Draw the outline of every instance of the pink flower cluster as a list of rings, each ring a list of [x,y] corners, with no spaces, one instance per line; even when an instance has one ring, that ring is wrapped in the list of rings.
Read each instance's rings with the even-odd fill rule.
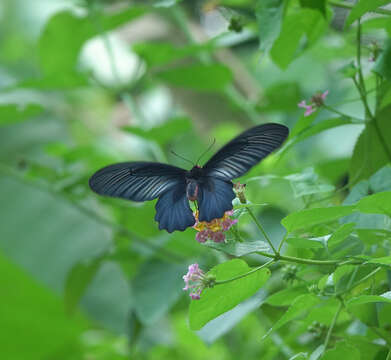
[[[223,218],[215,219],[210,222],[200,221],[198,219],[198,212],[195,213],[196,222],[193,228],[197,230],[196,240],[201,243],[205,242],[209,239],[219,243],[225,241],[225,236],[224,232],[228,231],[233,225],[237,223],[238,219],[232,219],[229,217],[233,215],[233,210],[225,212]]]
[[[183,280],[185,281],[185,287],[182,289],[185,291],[190,290],[189,296],[194,300],[199,300],[200,298],[201,293],[205,287],[203,281],[205,273],[200,269],[198,264],[196,263],[194,264],[189,265],[187,274],[183,276]]]
[[[325,92],[316,94],[312,96],[311,100],[312,101],[307,104],[305,100],[302,100],[302,101],[298,103],[298,107],[306,109],[305,110],[304,116],[308,116],[315,112],[318,108],[322,106],[329,92],[327,89]]]

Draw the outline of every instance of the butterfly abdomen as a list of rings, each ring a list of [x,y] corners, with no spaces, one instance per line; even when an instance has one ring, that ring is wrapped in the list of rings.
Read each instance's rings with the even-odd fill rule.
[[[188,179],[187,182],[186,192],[187,198],[191,201],[196,201],[198,197],[199,187],[197,181],[192,179]]]

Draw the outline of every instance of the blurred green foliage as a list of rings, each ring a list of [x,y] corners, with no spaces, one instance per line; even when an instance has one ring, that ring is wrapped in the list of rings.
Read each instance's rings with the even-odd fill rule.
[[[355,3],[326,0],[161,0],[157,1],[87,0],[3,0],[0,5],[0,217],[1,322],[0,341],[2,360],[199,359],[383,359],[391,357],[391,267],[391,136],[389,123],[391,115],[391,12],[388,1],[361,0]],[[160,232],[154,219],[154,202],[138,203],[98,197],[88,189],[88,179],[98,168],[118,161],[161,161],[188,168],[189,164],[171,152],[195,162],[215,138],[217,143],[200,161],[201,165],[216,149],[244,129],[263,122],[282,122],[291,129],[286,144],[239,180],[247,183],[246,195],[251,205],[234,205],[238,224],[227,235],[228,244],[196,243],[194,228],[171,234]],[[249,207],[285,259],[237,280],[206,289],[200,301],[191,301],[182,289],[187,266],[195,261],[221,281],[242,275],[269,260],[271,249],[249,215]],[[306,117],[297,104],[326,89],[331,93],[312,115]]]

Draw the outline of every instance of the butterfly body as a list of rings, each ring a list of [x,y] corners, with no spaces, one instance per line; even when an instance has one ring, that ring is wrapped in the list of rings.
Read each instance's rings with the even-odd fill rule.
[[[89,185],[94,192],[102,195],[122,198],[134,201],[145,201],[157,198],[155,219],[159,224],[159,229],[164,229],[170,232],[177,230],[182,231],[196,222],[188,201],[196,201],[199,212],[199,221],[210,221],[214,219],[223,217],[225,212],[232,209],[232,201],[235,197],[232,180],[246,173],[253,166],[282,144],[288,134],[288,128],[282,125],[270,123],[256,126],[244,132],[225,145],[202,166],[197,165],[188,171],[171,165],[153,162],[127,162],[110,165],[99,170],[89,179]]]

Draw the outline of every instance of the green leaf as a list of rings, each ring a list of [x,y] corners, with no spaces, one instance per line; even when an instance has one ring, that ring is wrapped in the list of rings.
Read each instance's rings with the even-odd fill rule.
[[[1,276],[0,281],[1,290],[0,313],[1,322],[0,337],[1,355],[3,359],[25,359],[34,360],[49,359],[58,351],[65,347],[74,347],[80,341],[80,337],[87,328],[87,321],[78,313],[70,319],[64,311],[64,303],[50,290],[35,280],[9,260],[0,251],[0,272],[7,276]]]
[[[188,131],[191,130],[192,126],[190,119],[186,117],[178,117],[170,120],[161,125],[152,128],[148,130],[146,130],[140,127],[130,126],[125,126],[121,128],[128,132],[141,137],[150,141],[155,141],[161,146],[165,145],[174,139]]]
[[[318,175],[315,173],[313,168],[307,168],[301,173],[285,176],[285,179],[289,180],[292,187],[293,191],[295,197],[301,197],[307,195],[333,191],[335,188],[334,186],[326,183],[322,183],[322,182],[318,180]]]
[[[310,47],[327,29],[327,23],[322,15],[319,11],[306,8],[304,8],[299,11],[288,15],[284,20],[281,33],[275,41],[271,50],[271,55],[273,62],[281,68],[286,69],[291,62],[298,56],[302,54],[304,49],[299,49],[301,41],[304,35],[306,35],[306,47]]]
[[[306,286],[296,286],[294,287],[289,287],[285,289],[279,291],[273,294],[266,299],[266,303],[267,303],[273,306],[286,306],[291,305],[291,304],[295,299],[301,295],[306,294],[307,290]]]
[[[145,9],[141,7],[134,7],[129,7],[125,10],[111,15],[95,12],[93,18],[88,16],[78,16],[71,12],[67,11],[60,11],[50,18],[43,31],[38,44],[38,48],[41,67],[45,77],[49,77],[61,74],[74,72],[75,70],[80,50],[85,42],[95,36],[101,31],[106,32],[137,18],[145,13]],[[74,32],[70,29],[78,29]]]
[[[390,291],[380,295],[363,295],[349,299],[346,303],[347,306],[362,305],[360,304],[372,303],[376,302],[391,303],[391,291]]]
[[[382,51],[375,64],[372,70],[386,79],[386,80],[391,81],[391,40],[388,40],[383,51]],[[382,107],[384,107],[384,105],[382,102]],[[384,103],[384,98],[383,101]]]
[[[211,320],[233,308],[238,304],[255,294],[266,282],[270,276],[270,269],[264,268],[249,275],[230,282],[205,289],[202,294],[200,300],[192,301],[190,307],[189,316],[190,328],[193,330],[198,330]],[[215,276],[217,281],[227,280],[240,275],[245,274],[252,269],[243,261],[239,259],[235,259],[230,261],[220,264],[211,269],[208,273]]]
[[[232,79],[232,74],[228,68],[219,64],[196,64],[194,65],[190,65],[178,67],[168,70],[159,72],[156,76],[161,80],[170,85],[181,87],[189,88],[201,91],[220,91],[227,87]]]
[[[361,199],[356,205],[357,208],[360,212],[367,213],[385,214],[391,217],[391,191],[386,192],[382,192],[367,196]]]
[[[300,3],[301,7],[304,7],[317,10],[320,11],[321,14],[326,17],[326,0],[300,0]]]
[[[281,222],[284,227],[290,232],[326,222],[329,222],[350,214],[356,211],[355,206],[335,206],[335,207],[307,209],[292,213],[285,217]]]
[[[320,302],[319,298],[312,294],[305,294],[296,298],[292,303],[292,304],[286,312],[263,337],[264,339],[272,333],[272,332],[277,330],[284,325],[293,320],[301,316]]]
[[[260,50],[264,51],[268,51],[272,46],[274,42],[279,35],[280,34],[283,16],[284,6],[284,0],[257,0],[255,8],[255,13],[258,25],[259,32],[260,36]]]
[[[78,305],[88,286],[96,274],[100,267],[104,258],[102,257],[98,257],[89,262],[85,263],[79,263],[74,266],[70,271],[67,277],[65,285],[65,290],[64,299],[65,305],[67,312],[71,314],[74,313]]]
[[[319,112],[315,112],[308,116],[301,115],[300,117],[295,124],[289,135],[290,138],[293,138],[308,129],[310,125],[312,125],[316,118]]]
[[[346,223],[337,228],[328,240],[327,243],[328,248],[332,249],[334,247],[344,240],[347,236],[351,234],[354,229],[355,225],[354,223]]]
[[[263,303],[265,299],[266,295],[266,291],[262,289],[253,296],[234,307],[233,309],[228,311],[207,323],[201,330],[197,331],[197,335],[207,344],[211,344],[219,338],[228,332],[242,320],[245,316],[259,308]]]
[[[286,241],[286,243],[287,243],[293,247],[298,248],[305,248],[309,249],[314,248],[324,248],[325,242],[323,238],[310,238],[292,237],[288,237]]]
[[[203,245],[211,248],[225,252],[225,253],[239,257],[253,253],[255,253],[259,251],[266,252],[270,251],[270,247],[266,242],[259,240],[255,241],[248,241],[242,242],[234,241],[226,243],[217,243],[212,241],[208,241]]]
[[[182,288],[184,285],[182,277],[185,272],[182,265],[159,262],[145,262],[140,269],[132,284],[132,288],[134,292],[134,306],[138,317],[143,324],[152,324],[161,318],[171,307],[177,300],[183,292]]]
[[[196,55],[205,51],[210,52],[214,47],[212,43],[195,44],[179,47],[174,45],[170,43],[138,43],[132,46],[132,50],[137,54],[151,67],[163,65],[167,64],[176,60],[191,56]]]
[[[285,152],[297,143],[302,141],[310,137],[318,134],[329,129],[349,124],[353,124],[352,120],[347,117],[341,117],[337,118],[333,118],[322,121],[311,126],[307,127],[313,121],[309,121],[308,125],[304,120],[300,123],[297,123],[297,131],[294,127],[294,133],[296,136],[291,139],[283,149],[284,153]]]
[[[175,5],[181,2],[183,0],[157,0],[153,5],[154,7],[159,8],[167,8]]]
[[[359,137],[354,148],[349,171],[350,182],[354,184],[363,179],[367,179],[379,169],[390,162],[389,154],[391,151],[391,128],[389,125],[389,116],[391,109],[390,105],[380,111],[376,116],[377,128],[372,120],[369,122]],[[381,133],[382,138],[378,137]],[[379,132],[377,129],[378,126]],[[386,145],[387,151],[385,148]]]
[[[28,104],[23,106],[15,104],[9,104],[5,105],[0,105],[0,125],[16,123],[38,115],[43,112],[43,107],[38,104]]]
[[[345,23],[345,27],[349,26],[350,25],[356,20],[363,16],[366,13],[375,10],[381,6],[388,4],[389,4],[389,0],[360,0],[353,8],[350,12],[348,17],[347,18]]]
[[[359,360],[361,359],[360,354],[360,352],[354,347],[350,345],[343,341],[339,341],[341,342],[337,342],[336,347],[332,349],[326,351],[322,358],[320,359],[325,360],[334,360],[338,359],[351,360]]]
[[[260,102],[257,106],[258,109],[263,112],[268,111],[296,111],[301,97],[300,89],[297,83],[287,82],[281,82],[267,88],[264,95],[262,97]],[[312,114],[311,116],[305,118],[307,121],[307,118],[311,118]]]

